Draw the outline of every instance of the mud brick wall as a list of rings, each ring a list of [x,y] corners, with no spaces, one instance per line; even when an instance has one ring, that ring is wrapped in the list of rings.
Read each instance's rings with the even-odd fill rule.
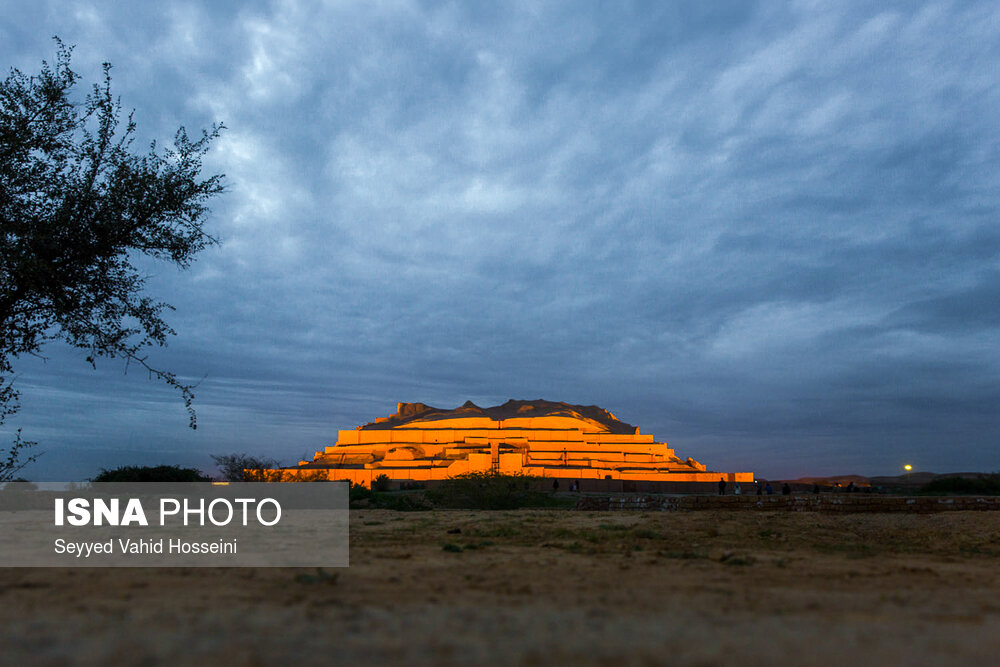
[[[787,496],[713,496],[709,495],[693,496],[624,495],[602,496],[596,495],[579,497],[574,509],[584,511],[686,511],[709,510],[755,511],[880,512],[928,513],[946,511],[977,511],[1000,510],[1000,497],[992,496],[928,497],[910,497],[863,494],[804,494]]]

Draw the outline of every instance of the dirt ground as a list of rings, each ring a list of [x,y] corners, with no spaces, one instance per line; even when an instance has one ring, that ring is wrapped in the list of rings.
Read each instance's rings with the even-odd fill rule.
[[[1000,512],[956,512],[927,515],[748,512],[591,513],[560,510],[496,512],[442,511],[415,513],[368,510],[352,512],[350,568],[323,570],[255,569],[0,569],[0,662],[7,664],[416,664],[935,665],[993,665],[1000,654]]]

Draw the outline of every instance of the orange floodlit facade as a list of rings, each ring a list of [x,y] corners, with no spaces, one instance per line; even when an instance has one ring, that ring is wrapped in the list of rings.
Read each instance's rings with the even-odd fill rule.
[[[344,480],[368,486],[382,474],[394,481],[424,482],[445,479],[472,472],[499,472],[569,480],[609,480],[665,482],[753,482],[753,473],[723,473],[707,471],[706,466],[690,458],[682,460],[667,446],[597,406],[580,406],[541,400],[529,401],[510,401],[500,406],[481,408],[469,402],[455,410],[442,410],[419,403],[400,403],[395,414],[350,430],[341,430],[336,444],[316,453],[312,461],[301,461],[297,467],[282,470],[284,480],[298,478]]]

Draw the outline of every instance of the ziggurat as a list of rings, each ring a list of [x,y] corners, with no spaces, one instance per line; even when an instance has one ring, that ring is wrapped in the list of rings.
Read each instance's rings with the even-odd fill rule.
[[[470,402],[454,410],[444,410],[417,403],[399,403],[395,414],[350,430],[340,430],[337,443],[315,454],[314,459],[284,470],[284,480],[309,477],[349,481],[367,486],[382,474],[391,480],[421,482],[441,480],[472,472],[497,472],[569,480],[609,480],[667,482],[753,482],[753,474],[708,472],[706,466],[690,458],[682,461],[671,448],[598,407],[573,405],[542,400],[526,401],[511,400],[497,407],[481,408]]]

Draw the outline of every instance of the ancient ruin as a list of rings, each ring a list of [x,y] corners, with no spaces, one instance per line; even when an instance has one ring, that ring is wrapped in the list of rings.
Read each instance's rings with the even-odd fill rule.
[[[471,472],[498,472],[577,481],[591,487],[594,480],[617,480],[633,482],[677,482],[718,483],[721,477],[729,483],[753,481],[753,473],[714,473],[692,458],[680,459],[671,448],[600,408],[540,400],[511,400],[499,406],[483,408],[469,402],[456,409],[444,410],[417,403],[399,403],[395,414],[350,430],[340,430],[337,443],[316,453],[312,461],[301,461],[297,467],[283,470],[285,479],[322,477],[331,480],[345,480],[368,486],[382,474],[397,482],[422,482],[441,480]]]

